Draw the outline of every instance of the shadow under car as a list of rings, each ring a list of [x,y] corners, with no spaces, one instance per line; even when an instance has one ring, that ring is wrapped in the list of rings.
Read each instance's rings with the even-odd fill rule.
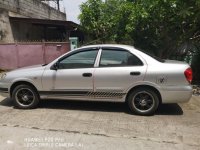
[[[64,100],[41,100],[37,108],[56,109],[77,110],[88,111],[92,111],[111,112],[124,112],[128,114],[132,114],[132,113],[129,109],[127,104],[126,103],[118,102],[102,102],[86,101],[82,101]],[[158,109],[155,113],[155,115],[181,115],[183,114],[183,110],[182,109],[178,104],[161,104],[158,108]],[[0,105],[2,106],[11,107],[15,106],[12,100],[8,98],[3,99],[5,100],[0,101]]]

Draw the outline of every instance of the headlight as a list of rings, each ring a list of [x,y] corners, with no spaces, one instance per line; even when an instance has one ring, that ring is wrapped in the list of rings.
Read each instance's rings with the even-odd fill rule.
[[[4,72],[5,73],[0,73],[0,80],[5,78],[6,77],[6,73]]]

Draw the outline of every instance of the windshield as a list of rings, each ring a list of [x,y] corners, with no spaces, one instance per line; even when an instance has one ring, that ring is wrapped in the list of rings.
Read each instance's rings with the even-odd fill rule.
[[[45,66],[49,64],[47,62],[46,64],[42,64],[42,66]]]

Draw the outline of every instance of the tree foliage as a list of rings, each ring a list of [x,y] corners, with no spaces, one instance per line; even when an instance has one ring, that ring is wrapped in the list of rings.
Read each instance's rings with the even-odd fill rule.
[[[199,34],[199,30],[198,26],[200,25],[199,14],[200,10],[196,0],[191,0],[190,1],[184,0],[157,0],[153,1],[149,0],[141,0],[136,3],[137,12],[136,19],[134,17],[132,20],[133,25],[130,25],[136,27],[131,32],[132,39],[135,41],[135,46],[140,47],[144,49],[149,49],[159,56],[165,58],[169,58],[169,57],[177,54],[181,55],[182,54],[184,55],[189,49],[188,47],[184,52],[181,47],[184,45],[190,45],[192,37],[194,39],[195,34]],[[143,13],[140,13],[142,9]],[[140,44],[143,42],[144,44]]]
[[[153,0],[103,0],[89,0],[80,6],[81,12],[79,18],[82,25],[85,31],[91,35],[92,39],[99,39],[103,43],[108,42],[123,43],[127,43],[132,44],[136,47],[153,53],[158,56],[164,58],[170,58],[177,55],[184,55],[188,53],[194,45],[199,46],[200,36],[200,0]]]
[[[111,39],[114,39],[116,28],[114,28],[116,24],[119,20],[116,15],[119,11],[119,6],[125,1],[123,0],[111,0],[104,2],[101,0],[89,0],[81,5],[81,15],[79,16],[81,23],[81,24],[87,32],[87,33],[91,34],[93,39],[99,39],[103,41],[104,42]]]

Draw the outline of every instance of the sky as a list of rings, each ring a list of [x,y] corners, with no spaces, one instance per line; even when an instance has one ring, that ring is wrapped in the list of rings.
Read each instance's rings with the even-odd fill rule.
[[[88,1],[86,0],[63,0],[64,5],[66,12],[67,16],[67,20],[70,21],[72,21],[76,23],[80,23],[79,19],[78,21],[78,16],[80,13],[79,5],[82,4],[82,3]]]

